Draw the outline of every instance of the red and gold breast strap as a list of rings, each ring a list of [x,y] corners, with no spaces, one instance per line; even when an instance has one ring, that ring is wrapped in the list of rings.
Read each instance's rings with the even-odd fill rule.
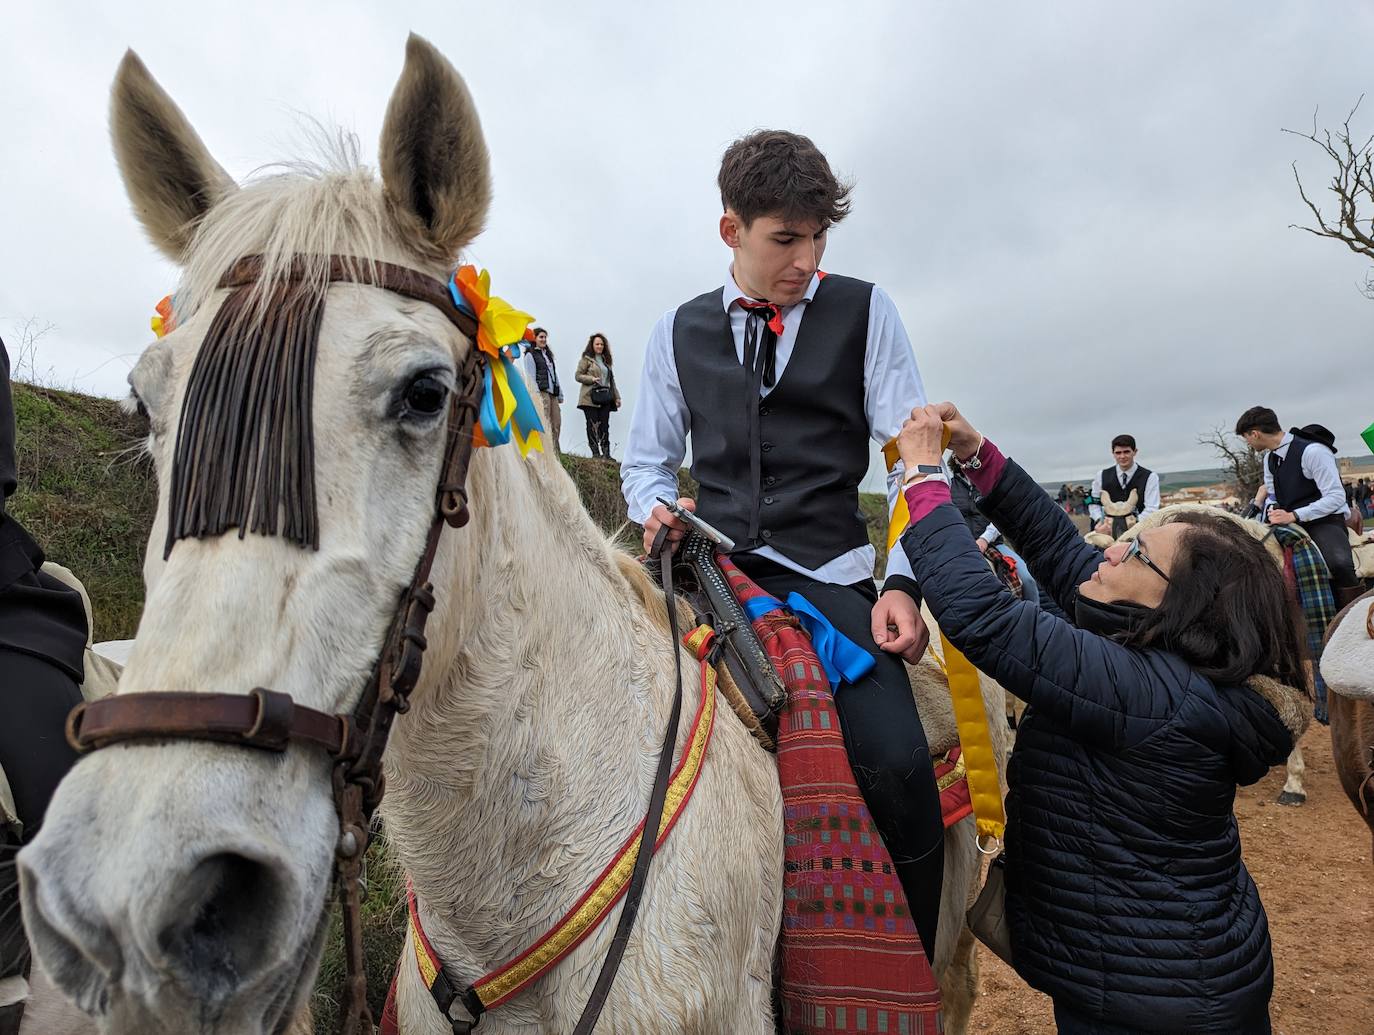
[[[445,973],[443,962],[423,931],[413,888],[407,886],[410,934],[419,973],[440,1011],[447,1017],[454,1001],[459,999],[474,1018],[509,1001],[553,967],[597,928],[624,895],[640,848],[644,824],[642,820],[593,883],[564,916],[536,942],[511,961],[460,991]],[[698,660],[700,669],[700,700],[686,744],[670,782],[655,844],[660,847],[685,809],[698,780],[713,729],[716,707],[716,673],[710,656],[715,635],[709,626],[699,626],[682,639]]]

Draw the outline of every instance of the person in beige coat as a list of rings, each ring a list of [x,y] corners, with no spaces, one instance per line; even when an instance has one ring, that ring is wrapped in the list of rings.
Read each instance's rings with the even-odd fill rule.
[[[611,413],[620,408],[621,400],[615,381],[612,366],[613,360],[607,339],[602,333],[592,333],[576,368],[575,379],[581,386],[577,405],[585,414],[589,447],[592,457],[610,460],[609,422]]]

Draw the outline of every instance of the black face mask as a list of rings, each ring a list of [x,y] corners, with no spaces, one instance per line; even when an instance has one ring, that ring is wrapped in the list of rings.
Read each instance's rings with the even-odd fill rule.
[[[1128,602],[1117,602],[1105,603],[1092,600],[1079,593],[1075,609],[1075,624],[1083,630],[1108,637],[1122,637],[1135,631],[1152,610],[1144,605]]]

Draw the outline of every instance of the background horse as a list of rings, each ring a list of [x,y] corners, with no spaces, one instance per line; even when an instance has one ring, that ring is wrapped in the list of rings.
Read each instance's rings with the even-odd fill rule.
[[[429,529],[446,428],[444,401],[471,346],[435,308],[365,284],[328,282],[329,256],[397,264],[445,281],[460,251],[481,229],[490,202],[489,162],[477,115],[463,80],[429,44],[413,36],[382,130],[379,179],[352,162],[235,185],[134,54],[126,56],[113,87],[112,132],[128,194],[151,239],[184,270],[176,295],[177,329],[145,351],[129,380],[149,415],[159,503],[144,567],[147,602],[119,692],[278,690],[321,712],[348,711],[365,683]],[[438,603],[428,628],[430,661],[389,746],[384,814],[394,850],[413,881],[428,936],[455,976],[474,978],[505,962],[546,930],[592,881],[643,813],[678,662],[692,663],[665,635],[629,569],[581,507],[573,484],[552,456],[480,449],[469,468],[470,525],[443,538],[432,572]],[[64,993],[113,1032],[281,1033],[313,982],[327,925],[329,880],[339,831],[325,753],[298,745],[278,755],[189,741],[125,744],[84,757],[58,790],[40,835],[20,857],[25,920],[39,963]],[[774,765],[736,722],[720,721],[691,804],[654,860],[640,921],[602,1018],[602,1031],[772,1033],[772,960],[781,907],[781,804]],[[187,416],[243,440],[264,421],[292,423],[315,444],[310,466],[268,507],[294,519],[319,504],[314,536],[179,533],[190,491],[172,477]],[[249,334],[317,309],[317,354],[294,404],[277,398],[229,411],[190,393],[199,352],[225,297],[220,277],[246,255],[263,256]],[[584,1003],[612,932],[608,922],[523,995],[483,1019],[483,1031],[568,1030]],[[403,1031],[449,1032],[410,966],[397,989]],[[961,914],[977,870],[968,882],[946,881],[951,915]],[[261,370],[241,369],[230,378],[252,399]],[[262,337],[268,355],[284,363],[292,356]]]
[[[1346,607],[1330,625],[1322,655],[1321,670],[1329,690],[1328,701],[1333,752],[1338,776],[1343,788],[1374,835],[1374,592],[1365,594]]]

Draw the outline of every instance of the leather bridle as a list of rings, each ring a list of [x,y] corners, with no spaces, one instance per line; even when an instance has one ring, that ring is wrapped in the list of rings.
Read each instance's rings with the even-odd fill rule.
[[[332,761],[332,788],[341,830],[335,853],[335,875],[342,912],[346,963],[346,987],[339,1031],[348,1035],[373,1032],[366,996],[361,915],[363,861],[370,837],[370,820],[384,793],[382,758],[395,716],[408,710],[408,697],[417,684],[426,647],[425,626],[436,601],[429,577],[444,527],[462,528],[469,519],[466,485],[486,359],[476,347],[477,321],[470,313],[457,307],[441,280],[389,263],[330,256],[327,281],[367,284],[433,305],[473,343],[460,365],[458,383],[450,401],[445,452],[425,547],[395,609],[384,644],[356,706],[348,713],[332,714],[295,704],[289,695],[258,686],[246,694],[163,692],[122,694],[78,705],[67,720],[67,739],[78,752],[88,752],[116,743],[157,740],[200,740],[282,752],[295,743],[323,749]],[[220,288],[243,287],[261,276],[262,258],[253,255],[237,261],[221,281]],[[298,258],[285,274],[290,279],[305,279],[307,264]]]
[[[409,696],[418,682],[426,646],[425,627],[436,601],[430,575],[444,527],[462,528],[469,520],[466,485],[487,360],[477,346],[477,321],[469,311],[458,307],[444,282],[406,267],[337,255],[328,257],[326,281],[369,285],[430,304],[454,324],[470,342],[450,404],[445,452],[425,547],[394,612],[384,644],[358,702],[350,713],[331,714],[299,705],[286,694],[257,686],[246,694],[158,692],[120,694],[80,705],[67,718],[67,740],[79,753],[133,741],[196,740],[223,743],[281,753],[294,744],[323,748],[331,760],[333,797],[340,825],[334,868],[342,915],[345,951],[345,991],[337,1030],[342,1035],[373,1035],[373,1020],[367,1002],[361,914],[364,857],[369,843],[371,819],[384,794],[382,759],[395,716],[409,710]],[[679,630],[672,581],[671,545],[663,528],[650,552],[659,560],[676,668],[676,688],[643,827],[648,832],[659,830],[680,721],[683,694]],[[650,832],[637,858],[608,952],[573,1035],[589,1035],[606,1003],[640,907],[656,842]],[[263,267],[261,256],[248,256],[235,263],[221,281],[220,288],[242,288],[260,279]],[[298,256],[282,275],[291,280],[308,280],[311,266]],[[472,1031],[482,1015],[478,1009],[472,1022],[448,1018],[455,1032]]]

